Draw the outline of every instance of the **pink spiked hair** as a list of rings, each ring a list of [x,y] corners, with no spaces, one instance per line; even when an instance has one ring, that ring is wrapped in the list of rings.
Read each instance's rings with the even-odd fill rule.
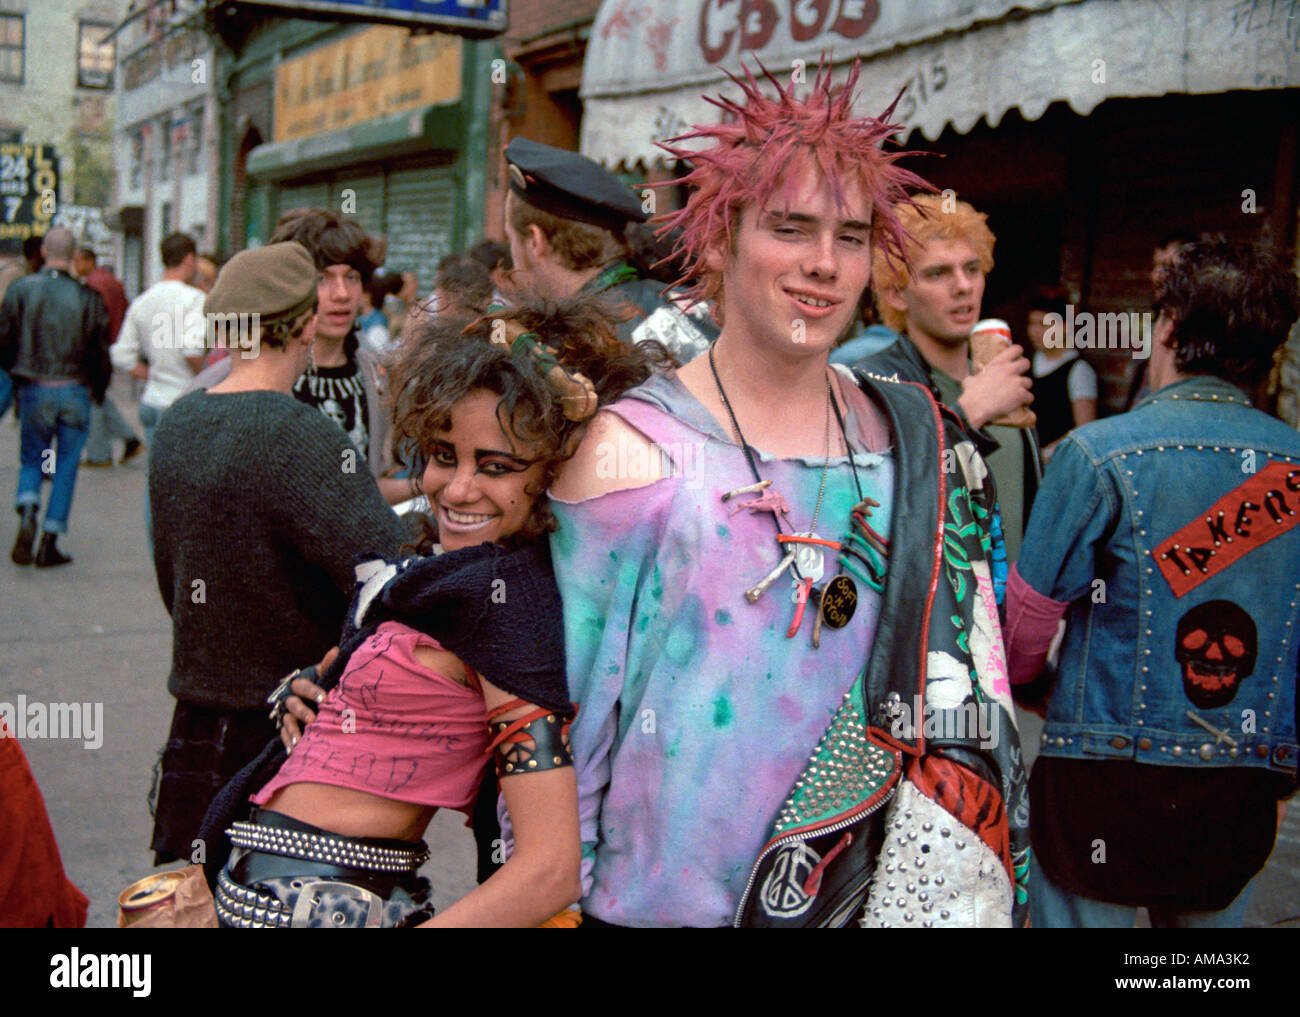
[[[677,285],[691,284],[686,292],[693,301],[715,299],[721,291],[721,274],[706,267],[707,254],[725,245],[730,250],[739,211],[750,204],[764,205],[778,186],[784,184],[788,198],[792,182],[787,170],[800,153],[810,154],[843,211],[846,182],[857,181],[872,208],[872,247],[886,250],[890,257],[905,261],[904,232],[894,206],[911,203],[909,189],[931,192],[936,188],[914,173],[894,164],[910,151],[883,152],[882,145],[896,133],[900,126],[890,123],[898,98],[877,118],[852,116],[851,105],[861,63],[856,59],[843,86],[832,88],[830,61],[823,55],[810,97],[805,102],[795,98],[792,85],[785,87],[760,63],[759,67],[778,92],[775,100],[764,96],[752,71],[742,63],[743,79],[727,72],[744,96],[743,104],[721,97],[704,97],[724,112],[724,123],[698,126],[659,145],[672,156],[695,165],[687,175],[659,186],[690,185],[695,187],[684,208],[655,218],[661,235],[680,227],[680,243],[687,266]],[[702,151],[680,146],[680,142],[709,138],[715,145]]]

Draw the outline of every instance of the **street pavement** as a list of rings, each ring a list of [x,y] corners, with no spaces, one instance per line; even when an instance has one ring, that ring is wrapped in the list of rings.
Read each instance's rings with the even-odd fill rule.
[[[141,456],[127,466],[80,470],[68,533],[59,546],[75,558],[73,564],[50,570],[19,568],[7,560],[17,518],[6,511],[0,517],[10,521],[0,532],[0,572],[0,702],[16,703],[20,694],[32,701],[102,704],[102,745],[88,749],[83,740],[26,738],[23,746],[42,791],[69,877],[91,898],[88,927],[114,927],[117,894],[131,882],[153,871],[147,798],[155,763],[167,732],[174,703],[165,686],[170,657],[170,622],[159,597],[143,527],[146,464]],[[1258,881],[1246,921],[1247,926],[1300,926],[1300,803],[1288,815],[1270,861]],[[437,815],[427,834],[433,856],[423,872],[433,883],[435,906],[445,907],[474,886],[474,847],[462,814],[445,811]],[[0,485],[7,505],[17,476],[18,432],[11,413],[0,424]],[[129,381],[117,378],[112,391],[123,413],[134,419]],[[210,523],[222,525],[221,505],[213,505]]]

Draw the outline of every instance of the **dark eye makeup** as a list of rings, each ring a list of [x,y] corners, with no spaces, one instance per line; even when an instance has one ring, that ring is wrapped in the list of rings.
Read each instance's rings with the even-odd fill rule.
[[[531,467],[534,463],[519,458],[503,450],[476,449],[474,455],[480,471],[495,476],[524,472]],[[442,466],[453,467],[457,461],[453,446],[445,442],[436,442],[429,454],[430,459]]]

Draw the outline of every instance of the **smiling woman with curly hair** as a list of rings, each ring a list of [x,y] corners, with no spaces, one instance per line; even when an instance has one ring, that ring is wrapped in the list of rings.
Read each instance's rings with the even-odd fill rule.
[[[574,712],[565,687],[562,620],[545,534],[555,528],[544,490],[597,408],[649,376],[654,357],[617,341],[613,322],[592,302],[525,306],[478,319],[462,331],[427,323],[392,368],[391,389],[397,439],[413,451],[413,469],[430,501],[432,521],[416,558],[362,563],[338,654],[325,670],[319,713],[298,739],[296,722],[285,725],[289,759],[256,774],[253,815],[228,830],[234,848],[217,884],[218,915],[229,926],[386,925],[538,925],[579,898],[579,848],[575,781],[567,734]],[[456,904],[434,918],[428,882],[416,874],[429,852],[420,837],[438,807],[470,811],[491,752],[517,847],[503,867]]]
[[[412,449],[412,476],[424,476],[434,520],[429,534],[438,534],[444,548],[464,547],[463,528],[447,515],[447,505],[458,505],[459,490],[429,492],[428,478],[440,461],[441,433],[449,426],[455,406],[476,390],[495,395],[494,413],[501,429],[535,448],[536,478],[528,484],[527,495],[532,501],[529,513],[511,538],[515,543],[529,541],[556,529],[545,497],[540,497],[570,454],[586,421],[567,418],[563,392],[536,369],[537,357],[521,362],[519,336],[537,336],[564,369],[590,380],[600,406],[647,378],[651,369],[672,366],[665,352],[654,343],[633,349],[617,340],[616,322],[596,299],[575,299],[561,303],[537,302],[492,312],[464,327],[428,319],[393,367],[390,376],[396,445]],[[500,538],[473,529],[475,543]]]

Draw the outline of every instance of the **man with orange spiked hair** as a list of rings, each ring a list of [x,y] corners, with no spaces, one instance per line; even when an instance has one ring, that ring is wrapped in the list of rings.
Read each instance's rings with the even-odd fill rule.
[[[852,111],[857,65],[838,88],[824,65],[806,99],[768,74],[767,95],[751,73],[733,79],[741,97],[717,100],[726,122],[698,127],[664,147],[695,167],[684,179],[694,190],[684,209],[660,220],[664,231],[679,227],[692,295],[716,300],[722,331],[713,348],[674,372],[656,376],[598,415],[551,494],[561,525],[551,545],[564,605],[569,688],[581,707],[572,731],[581,800],[585,924],[622,926],[1019,924],[1026,914],[1024,785],[990,578],[988,527],[992,510],[979,457],[923,386],[879,381],[828,367],[828,355],[854,314],[870,277],[872,249],[903,250],[898,210],[923,183],[883,147],[896,128]],[[885,872],[919,862],[924,881]]]
[[[986,222],[987,217],[951,193],[921,196],[900,213],[907,236],[905,260],[886,258],[881,250],[875,253],[872,285],[885,324],[900,335],[900,340],[854,365],[863,371],[926,384],[933,396],[960,416],[994,477],[1008,561],[1015,562],[1039,479],[1038,450],[1032,427],[1002,426],[1002,419],[1031,401],[1028,361],[1017,345],[1011,344],[980,372],[972,371],[970,335],[980,316],[986,278],[993,265],[994,236]]]

